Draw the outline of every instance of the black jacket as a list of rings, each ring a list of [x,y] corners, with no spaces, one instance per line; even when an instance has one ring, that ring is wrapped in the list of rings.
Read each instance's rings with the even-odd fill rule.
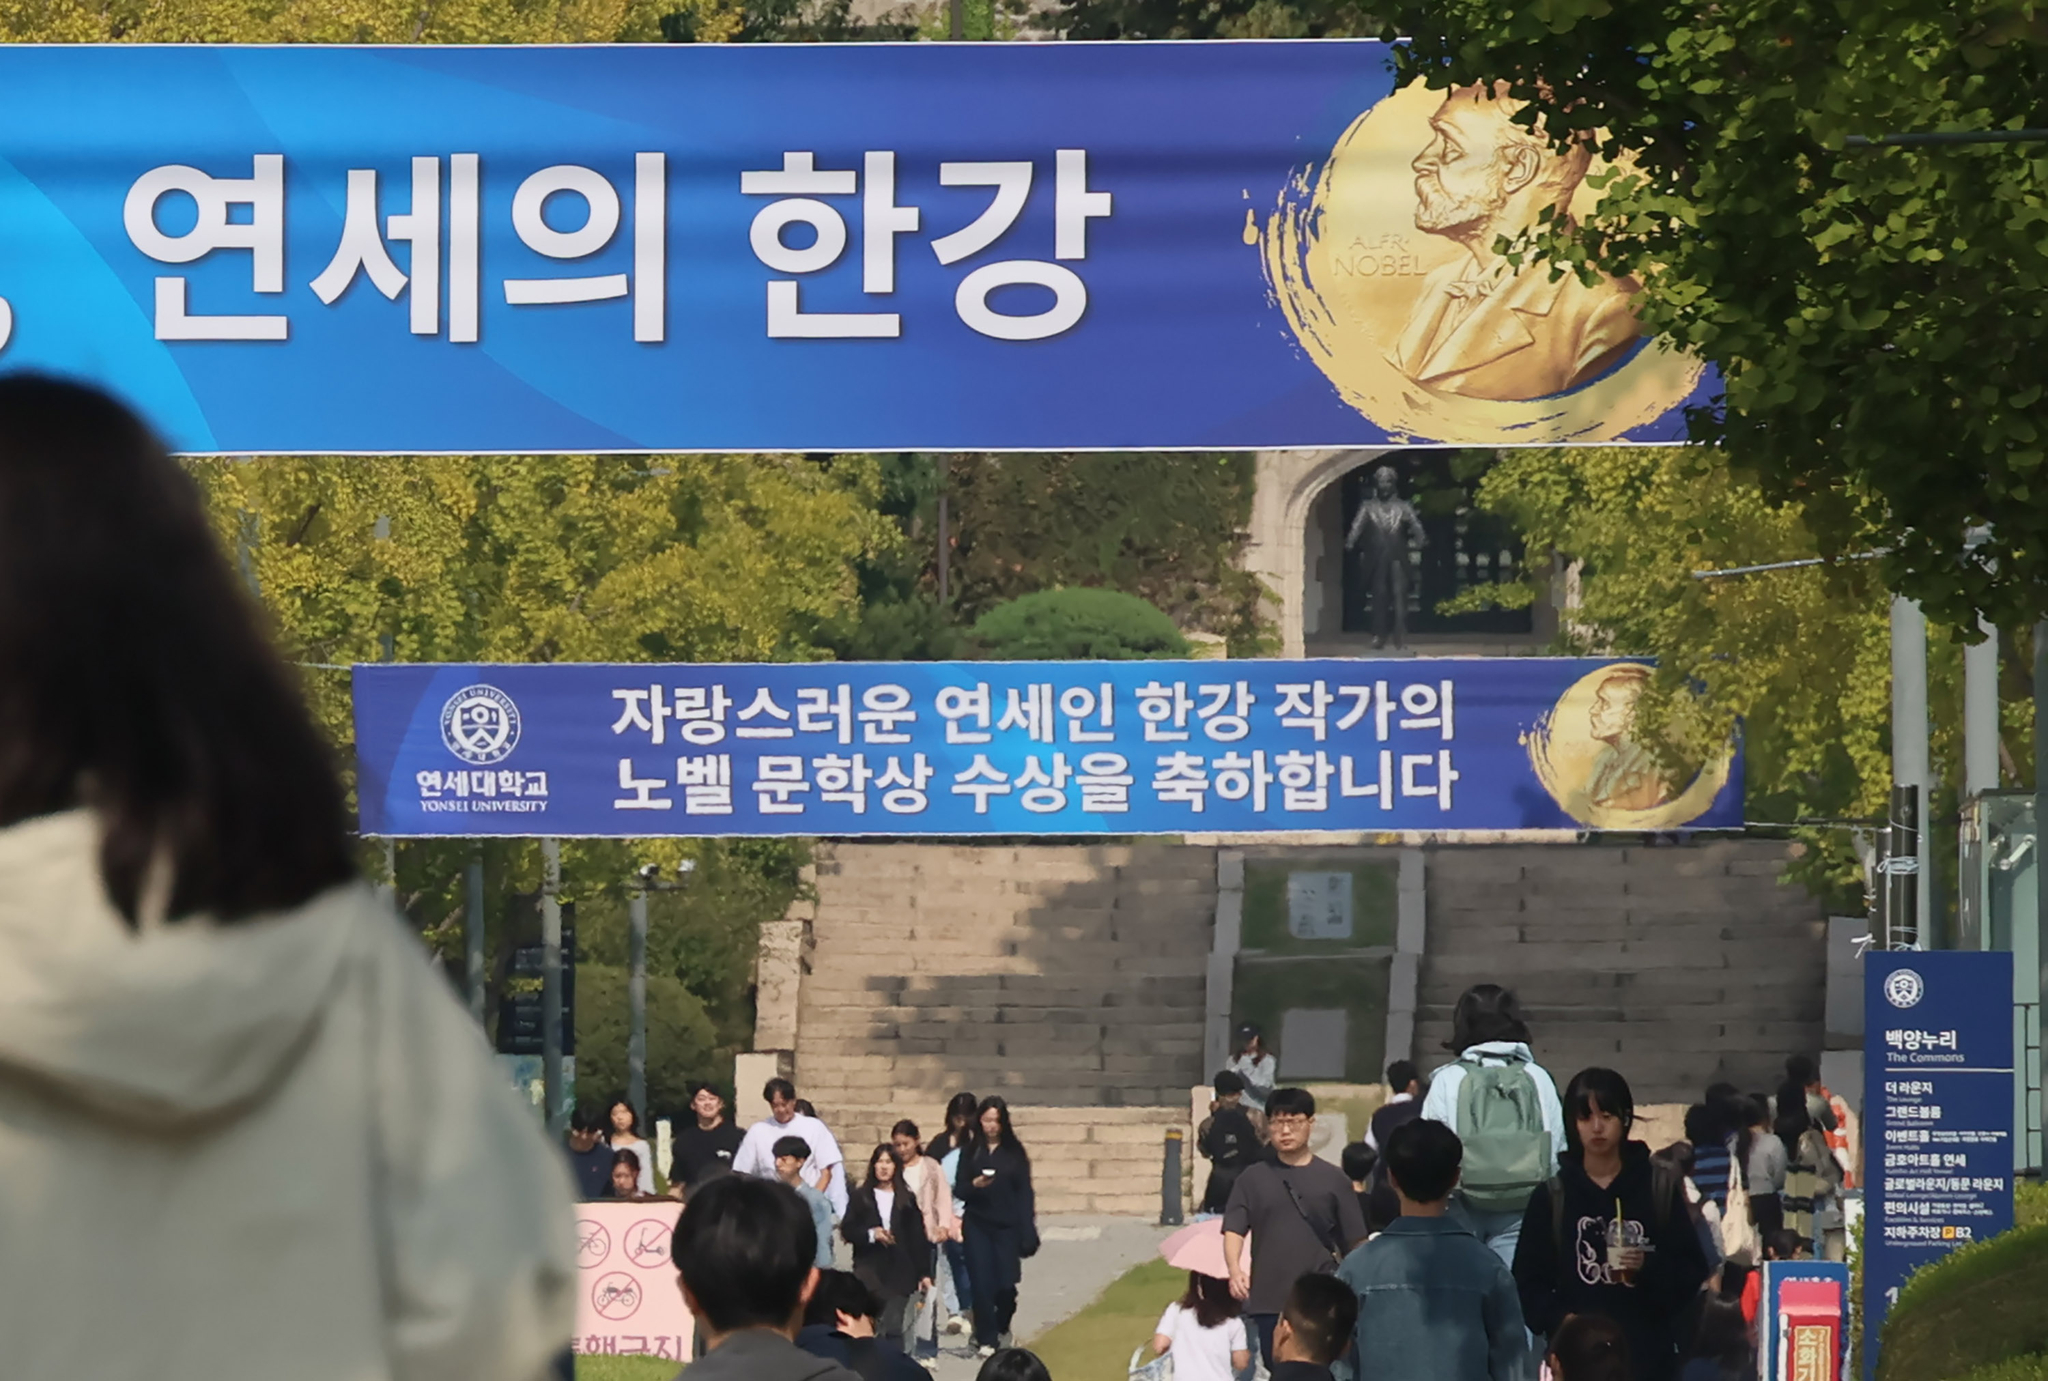
[[[1614,1319],[1627,1336],[1636,1381],[1667,1381],[1677,1364],[1677,1325],[1709,1271],[1676,1177],[1661,1179],[1653,1174],[1648,1146],[1632,1140],[1623,1146],[1623,1170],[1611,1186],[1602,1189],[1587,1178],[1576,1150],[1561,1156],[1558,1177],[1536,1189],[1525,1213],[1513,1267],[1526,1325],[1539,1334],[1551,1334],[1569,1313],[1591,1313]],[[1649,1247],[1644,1268],[1630,1284],[1617,1283],[1606,1266],[1608,1239],[1618,1213],[1632,1239]],[[1562,1192],[1561,1213],[1554,1206],[1553,1191]]]
[[[955,1193],[965,1206],[965,1217],[990,1225],[1008,1228],[1026,1235],[1035,1221],[1035,1202],[1029,1159],[1020,1146],[1004,1145],[991,1149],[982,1139],[963,1149],[956,1171]],[[994,1178],[987,1187],[975,1187],[974,1180],[985,1171],[994,1171]]]
[[[892,1210],[886,1225],[882,1220],[873,1188],[864,1184],[852,1192],[839,1231],[852,1247],[854,1274],[885,1300],[916,1294],[920,1281],[931,1276],[933,1257],[916,1197],[905,1184],[894,1191]],[[893,1245],[870,1241],[870,1231],[886,1227],[896,1237]]]
[[[853,1338],[839,1332],[831,1325],[807,1325],[796,1337],[797,1347],[819,1358],[834,1362],[852,1372],[863,1381],[929,1381],[929,1374],[899,1348],[885,1341],[873,1338]]]

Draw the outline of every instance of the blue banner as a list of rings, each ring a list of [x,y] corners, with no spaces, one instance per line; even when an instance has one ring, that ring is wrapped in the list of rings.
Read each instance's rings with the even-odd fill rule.
[[[1307,830],[1452,831],[1583,827],[1628,830],[1739,827],[1742,818],[1739,756],[1674,776],[1631,736],[1634,706],[1650,674],[1644,663],[1566,657],[1385,660],[673,665],[360,665],[353,670],[361,831],[378,836],[1124,835]]]
[[[2009,1230],[2014,1224],[2013,1168],[2014,1070],[2012,955],[2008,952],[1871,952],[1865,957],[1865,1052],[1864,1157],[1866,1196],[1864,1235],[1864,1375],[1874,1377],[1883,1320],[1911,1272],[1959,1248]]]
[[[664,45],[483,48],[0,46],[0,364],[83,375],[123,393],[188,453],[1242,448],[1405,444],[1517,445],[1681,438],[1683,406],[1711,390],[1700,365],[1647,338],[1632,306],[1639,284],[1510,266],[1492,247],[1556,211],[1586,212],[1599,163],[1532,144],[1505,103],[1393,85],[1383,44],[1324,41],[1161,44]]]

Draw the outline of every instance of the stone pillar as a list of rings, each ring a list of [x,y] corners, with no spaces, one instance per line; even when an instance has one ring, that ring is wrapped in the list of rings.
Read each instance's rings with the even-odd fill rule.
[[[1264,451],[1257,454],[1255,496],[1243,567],[1258,577],[1277,598],[1282,657],[1299,658],[1305,654],[1305,613],[1309,571],[1305,552],[1308,522],[1315,499],[1326,487],[1351,470],[1385,452],[1379,448],[1311,451]]]
[[[1413,1059],[1416,1015],[1419,997],[1420,971],[1426,945],[1426,856],[1420,848],[1401,849],[1398,876],[1396,949],[1391,961],[1384,1057],[1387,1063],[1404,1058]]]
[[[1204,1079],[1211,1079],[1228,1062],[1235,959],[1241,943],[1244,890],[1244,854],[1240,850],[1220,849],[1216,852],[1218,888],[1212,949],[1207,961],[1204,1039]]]
[[[773,1077],[796,1078],[795,1053],[798,1042],[803,977],[807,964],[816,907],[815,901],[801,897],[791,903],[783,919],[763,923],[758,937],[755,976],[756,1020],[753,1052],[736,1057],[735,1119],[743,1126],[766,1115],[766,1102],[760,1098],[760,1086]],[[815,888],[815,870],[807,865],[801,875],[808,891]]]

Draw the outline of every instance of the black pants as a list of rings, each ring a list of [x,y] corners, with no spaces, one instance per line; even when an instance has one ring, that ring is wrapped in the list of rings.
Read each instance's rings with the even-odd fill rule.
[[[1409,571],[1406,560],[1396,560],[1368,551],[1365,560],[1367,582],[1371,595],[1372,633],[1377,640],[1391,636],[1402,638],[1405,632],[1406,602]]]
[[[965,1224],[964,1243],[974,1295],[974,1342],[980,1346],[996,1346],[1001,1336],[1011,1331],[1022,1265],[1016,1229],[992,1224],[970,1217]]]

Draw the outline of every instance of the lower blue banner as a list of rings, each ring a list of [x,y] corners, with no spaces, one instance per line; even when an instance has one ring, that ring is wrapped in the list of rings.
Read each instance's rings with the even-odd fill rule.
[[[353,670],[361,831],[376,836],[1122,835],[1306,830],[1469,831],[1533,828],[1656,830],[1739,827],[1742,818],[1739,752],[1675,773],[1634,738],[1634,709],[1652,670],[1642,662],[1557,657],[1285,661],[599,665],[360,665]]]

